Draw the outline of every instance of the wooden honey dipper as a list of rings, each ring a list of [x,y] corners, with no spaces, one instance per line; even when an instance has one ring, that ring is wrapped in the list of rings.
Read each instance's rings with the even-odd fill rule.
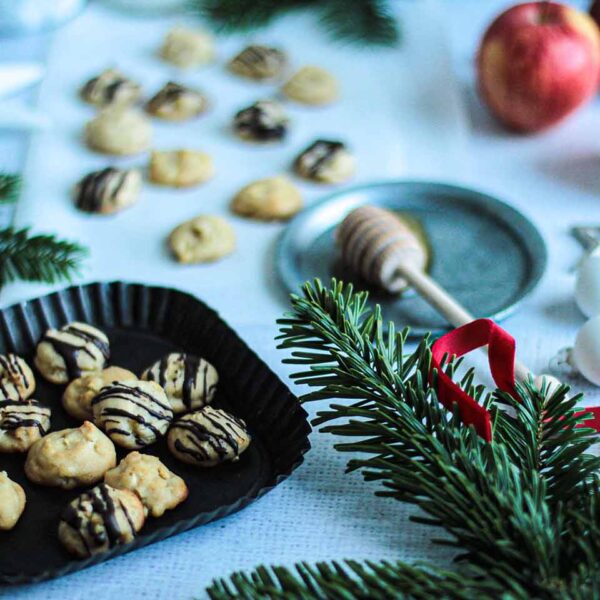
[[[348,214],[338,227],[336,236],[344,262],[367,281],[392,293],[397,293],[409,286],[413,288],[454,327],[460,327],[476,319],[426,273],[427,253],[423,242],[402,217],[390,211],[378,207],[366,205],[355,209]],[[551,375],[541,375],[537,377],[523,364],[515,360],[515,378],[522,383],[532,376],[539,388],[546,379],[550,391],[561,383]]]

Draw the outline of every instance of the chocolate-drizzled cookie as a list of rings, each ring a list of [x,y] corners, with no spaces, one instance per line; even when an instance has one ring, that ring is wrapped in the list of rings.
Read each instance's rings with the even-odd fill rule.
[[[109,342],[105,334],[101,331],[87,324],[78,322],[72,322],[59,329],[49,329],[43,336],[37,346],[34,362],[36,367],[47,380],[53,383],[62,384],[86,374],[99,371],[103,369],[110,355]]]
[[[145,522],[145,518],[142,503],[134,493],[128,490],[119,490],[102,483],[74,499],[62,513],[58,529],[58,538],[69,552],[81,558],[85,558],[106,551],[115,546],[132,541]]]
[[[252,79],[258,80],[262,80],[274,78],[281,74],[286,65],[287,59],[285,54],[280,50],[275,48],[259,45],[250,45],[232,58],[228,65],[229,69],[235,74]]]
[[[183,416],[172,425],[168,435],[168,446],[173,455],[183,462],[194,465],[208,467],[216,465],[226,461],[236,461],[249,445],[251,439],[244,422],[221,409],[216,409],[210,406],[206,406],[200,410]]]
[[[141,95],[141,89],[140,85],[126,77],[122,73],[115,69],[107,69],[84,84],[80,93],[82,100],[99,107],[110,105],[127,105],[135,103]]]
[[[32,445],[49,431],[51,410],[32,399],[27,400],[0,400],[0,452],[5,453],[26,452]]]
[[[294,168],[297,173],[304,178],[323,183],[339,183],[348,179],[355,173],[355,159],[342,142],[319,139],[306,148],[296,159],[294,163]]]
[[[238,136],[244,139],[259,142],[278,141],[283,139],[287,132],[288,119],[282,105],[277,102],[269,100],[261,100],[246,108],[239,111],[235,116],[233,126],[234,130]]]
[[[202,113],[207,109],[208,103],[205,97],[198,91],[183,85],[170,81],[149,100],[146,105],[146,111],[151,114],[162,119],[179,121],[192,118]]]
[[[218,381],[218,374],[215,368],[205,359],[190,354],[180,353],[170,353],[157,361],[144,371],[141,376],[142,380],[157,382],[165,391],[175,414],[198,409],[210,403],[214,396]]]
[[[141,176],[138,170],[133,169],[129,170],[118,169],[113,166],[87,174],[75,187],[74,198],[76,207],[85,212],[104,214],[111,214],[127,208],[137,202],[141,186]]]
[[[35,378],[31,369],[24,359],[14,354],[10,353],[6,355],[0,355],[0,399],[24,400],[30,397],[34,391],[36,386]]]
[[[92,408],[96,425],[105,431],[115,444],[132,449],[138,449],[153,443],[166,432],[174,416],[166,394],[159,384],[151,381],[125,381],[113,383],[104,387],[92,401]]]

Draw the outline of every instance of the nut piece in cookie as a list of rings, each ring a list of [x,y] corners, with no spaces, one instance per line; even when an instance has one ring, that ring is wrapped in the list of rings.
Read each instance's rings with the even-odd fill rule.
[[[36,386],[35,378],[31,369],[24,359],[14,354],[10,353],[5,355],[0,355],[0,399],[24,400],[30,397],[34,391]]]
[[[241,189],[232,200],[231,207],[232,211],[238,215],[261,220],[288,219],[299,211],[303,205],[303,201],[300,191],[286,177],[278,176],[263,179],[253,182]]]
[[[244,49],[230,60],[228,67],[231,72],[244,77],[256,80],[266,80],[275,78],[279,76],[285,68],[287,61],[285,53],[276,48],[259,45],[250,45]]]
[[[135,493],[140,499],[144,507],[145,514],[157,518],[163,515],[165,511],[172,509],[185,500],[188,495],[188,489],[183,479],[172,472],[156,457],[134,451],[121,460],[118,466],[105,473],[105,483],[114,488],[128,490]]]
[[[98,329],[87,324],[78,322],[72,322],[58,329],[49,329],[43,336],[37,346],[34,363],[44,378],[53,383],[62,384],[86,374],[101,371],[104,367],[110,355],[109,341],[106,335]]]
[[[50,428],[51,409],[32,399],[24,400],[0,400],[0,453],[6,453],[27,452],[31,446],[48,432]]]
[[[180,353],[170,353],[154,363],[143,372],[141,376],[142,380],[157,382],[165,391],[174,413],[176,414],[201,408],[211,402],[215,394],[219,377],[215,368],[205,359],[190,354]]]
[[[169,62],[178,67],[185,68],[189,68],[202,65],[213,61],[215,56],[214,47],[214,42],[212,36],[202,30],[178,26],[169,31],[160,50],[160,55],[165,61]]]
[[[131,155],[140,153],[148,149],[152,136],[151,126],[147,117],[138,110],[119,107],[109,107],[102,110],[97,116],[87,123],[85,131],[86,142],[91,149],[104,153],[114,155]]]
[[[294,168],[297,173],[304,178],[323,183],[339,183],[347,180],[352,177],[356,169],[356,160],[343,143],[338,141],[317,140],[303,151],[296,159],[294,163]]]
[[[192,118],[206,111],[208,103],[204,95],[194,89],[172,82],[168,82],[165,86],[154,95],[146,104],[146,111],[150,114],[162,119],[174,121],[180,121]]]
[[[240,138],[251,141],[260,142],[280,141],[284,138],[287,132],[288,119],[285,113],[283,106],[278,102],[269,100],[261,100],[248,107],[243,109],[236,113],[233,124],[233,128],[235,132]]]
[[[92,401],[92,408],[94,416],[94,422],[117,444],[125,448],[138,449],[153,443],[166,432],[173,418],[173,413],[164,390],[156,382],[138,381],[122,381],[112,383],[102,388]]]
[[[52,432],[34,443],[30,449],[25,464],[25,472],[30,481],[43,485],[70,489],[80,486],[94,485],[104,477],[105,472],[116,465],[116,457],[115,448],[111,440],[94,425],[86,420],[79,428],[68,429]]]
[[[206,181],[214,176],[215,170],[212,158],[204,152],[184,149],[173,151],[154,151],[151,155],[149,169],[150,180],[158,184],[179,187],[187,187],[197,185]]]
[[[226,461],[237,461],[250,443],[251,439],[244,422],[221,409],[216,409],[210,406],[206,406],[199,411],[185,415],[173,423],[168,435],[168,446],[173,455],[184,463],[205,467],[214,466]]]
[[[175,228],[169,236],[169,244],[172,251],[177,260],[182,263],[198,263],[215,261],[235,251],[236,240],[234,231],[230,224],[223,218],[211,215],[201,215],[195,218],[185,222]]]
[[[118,490],[102,483],[92,489],[83,493],[68,504],[61,515],[58,530],[58,537],[63,546],[72,554],[80,558],[86,558],[106,551],[115,546],[131,542],[145,522],[143,507],[140,500],[134,493],[127,490]]]
[[[305,66],[293,75],[282,88],[282,92],[290,99],[303,104],[314,105],[322,105],[331,103],[337,99],[339,95],[339,87],[335,78],[327,71],[319,67],[313,66]]]
[[[130,371],[116,366],[111,366],[99,372],[85,375],[74,380],[68,385],[64,392],[62,399],[62,403],[64,408],[68,414],[77,419],[83,421],[88,420],[93,421],[93,413],[91,404],[93,399],[100,391],[105,386],[113,382],[137,380],[136,375]]]
[[[74,199],[76,207],[85,212],[104,214],[111,214],[129,207],[138,201],[142,181],[140,172],[134,169],[126,170],[109,167],[102,170],[89,173],[77,185],[74,192]]]
[[[108,69],[89,80],[82,88],[80,93],[81,97],[84,101],[99,107],[103,107],[109,105],[120,105],[122,106],[134,104],[139,98],[141,94],[141,86],[125,76],[116,69]]]
[[[26,502],[26,496],[22,487],[17,483],[11,480],[5,471],[0,471],[0,531],[7,531],[13,529],[20,518],[24,510]]]

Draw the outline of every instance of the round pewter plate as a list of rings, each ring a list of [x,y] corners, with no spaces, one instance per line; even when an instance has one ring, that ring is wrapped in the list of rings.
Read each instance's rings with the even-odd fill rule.
[[[449,329],[448,323],[411,289],[398,297],[370,287],[343,266],[335,242],[335,229],[344,217],[357,206],[368,204],[384,207],[406,215],[423,229],[430,247],[430,275],[476,317],[488,317],[500,320],[515,310],[522,300],[532,292],[544,273],[547,258],[544,241],[535,226],[518,211],[493,197],[467,188],[437,183],[410,181],[392,181],[353,188],[334,194],[300,213],[289,224],[279,241],[276,256],[277,266],[284,285],[291,291],[297,292],[302,284],[317,277],[327,283],[331,277],[354,283],[356,289],[370,290],[370,302],[381,304],[385,320],[393,320],[398,328],[409,326],[413,335],[422,335],[429,331],[438,333]]]

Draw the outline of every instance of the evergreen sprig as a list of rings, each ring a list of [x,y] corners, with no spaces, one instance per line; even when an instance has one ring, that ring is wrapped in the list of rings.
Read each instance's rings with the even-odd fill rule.
[[[28,228],[21,229],[7,228],[0,230],[0,286],[18,279],[28,281],[38,281],[48,283],[54,283],[63,279],[70,280],[77,273],[80,261],[87,253],[86,249],[74,242],[57,239],[54,235],[30,235]]]
[[[214,600],[299,598],[308,600],[330,598],[447,598],[566,599],[600,598],[600,459],[587,452],[595,440],[592,430],[579,426],[586,417],[577,414],[578,395],[570,399],[565,385],[554,391],[536,389],[531,381],[517,387],[516,399],[499,391],[489,393],[475,384],[472,370],[460,380],[460,386],[488,408],[493,418],[493,443],[487,443],[437,401],[435,373],[430,379],[431,356],[429,339],[425,339],[412,355],[404,352],[408,331],[396,332],[392,322],[385,331],[379,306],[371,313],[366,309],[367,295],[334,281],[328,290],[318,282],[304,287],[303,296],[292,296],[293,314],[280,321],[281,347],[292,351],[287,361],[302,368],[292,379],[313,389],[302,400],[329,399],[330,407],[317,413],[316,423],[324,430],[350,439],[335,446],[338,451],[362,453],[348,462],[348,470],[360,470],[366,480],[380,483],[376,494],[411,503],[421,510],[410,519],[432,528],[434,542],[453,546],[460,551],[452,570],[441,570],[435,566],[385,562],[301,564],[294,569],[261,567],[249,575],[237,573],[229,581],[217,580],[208,591]],[[455,375],[456,361],[443,366],[448,375]]]
[[[21,178],[17,175],[12,174],[0,173],[0,203],[4,204],[7,203],[14,203],[18,198],[21,187]]]
[[[397,22],[389,9],[385,0],[353,0],[350,7],[346,0],[191,0],[190,4],[193,9],[211,22],[218,30],[227,32],[242,31],[263,27],[282,15],[293,10],[302,9],[311,9],[316,12],[320,21],[331,37],[338,40],[379,45],[393,45],[399,40],[399,31]]]

